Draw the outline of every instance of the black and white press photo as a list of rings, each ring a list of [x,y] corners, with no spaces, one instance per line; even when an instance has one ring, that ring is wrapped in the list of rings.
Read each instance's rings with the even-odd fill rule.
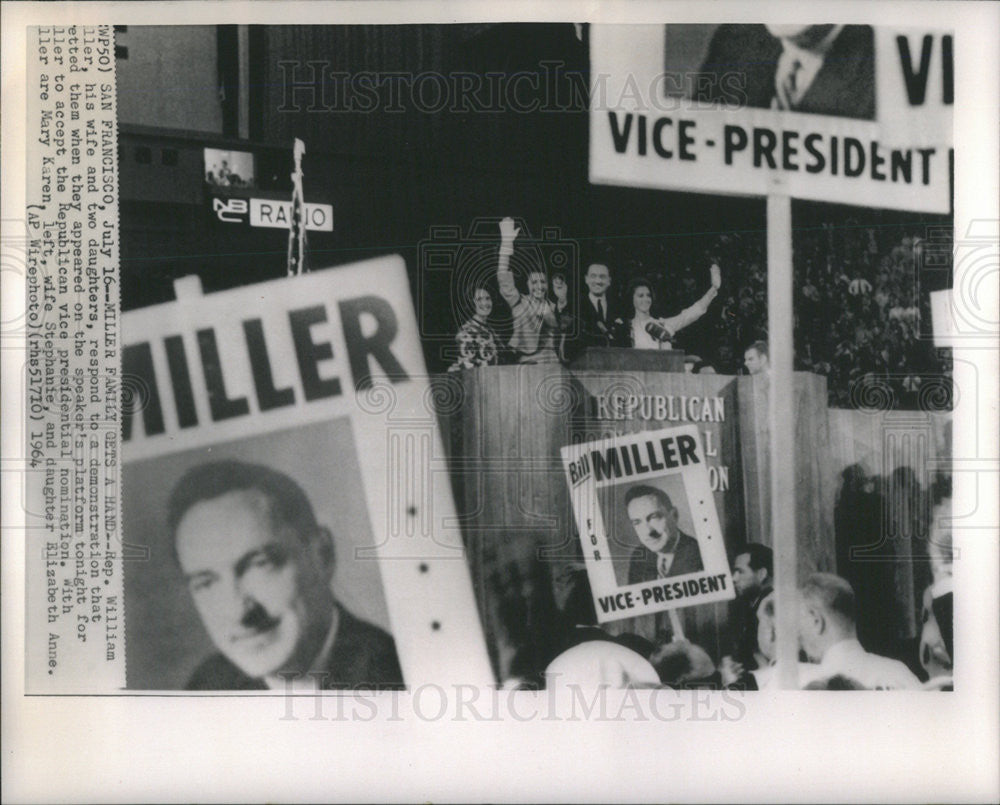
[[[996,609],[996,202],[995,95],[996,11],[967,4],[616,3],[547,4],[270,3],[10,4],[20,66],[4,56],[4,113],[26,124],[24,149],[4,131],[4,278],[24,275],[23,311],[5,316],[24,358],[3,386],[22,406],[3,426],[15,429],[13,537],[5,530],[5,585],[24,644],[4,674],[40,712],[60,698],[97,708],[95,748],[164,716],[189,723],[175,776],[230,751],[243,798],[368,798],[631,799],[676,800],[747,797],[873,799],[884,756],[911,798],[948,801],[997,743],[979,722],[995,701],[996,641],[984,623]],[[324,754],[317,773],[371,786],[306,790],[297,765]],[[285,759],[273,747],[295,752],[286,789],[255,786]],[[932,743],[956,770],[952,785],[929,780]],[[969,735],[969,758],[937,741],[933,733]],[[444,764],[453,767],[428,786],[400,787]],[[158,790],[199,799],[191,779]]]
[[[804,644],[808,591],[825,590],[813,619],[844,624],[834,650],[850,656],[827,675],[863,688],[871,656],[902,663],[916,687],[953,688],[951,487],[953,355],[937,336],[930,301],[951,287],[953,32],[860,25],[520,24],[115,27],[113,34],[121,312],[120,371],[110,366],[104,384],[121,388],[122,550],[106,557],[110,583],[87,603],[124,623],[124,638],[107,639],[104,665],[125,689],[282,689],[283,677],[317,675],[318,687],[401,686],[409,676],[527,689],[544,688],[547,670],[589,625],[588,641],[641,637],[643,662],[683,644],[698,650],[697,675],[659,675],[663,687],[743,688],[754,682],[730,663],[756,622],[735,591],[735,560],[756,544],[772,551],[777,628],[772,683],[804,688],[828,653]],[[258,558],[289,578],[279,601],[245,590]],[[330,447],[278,466],[279,433]],[[50,686],[71,674],[55,638]],[[351,499],[346,511],[318,481]],[[898,109],[920,126],[893,126]],[[303,508],[301,523],[273,511]],[[53,543],[72,551],[72,530]]]

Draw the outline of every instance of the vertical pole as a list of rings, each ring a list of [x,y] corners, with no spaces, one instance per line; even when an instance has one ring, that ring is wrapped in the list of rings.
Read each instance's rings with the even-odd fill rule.
[[[672,637],[672,641],[681,641],[686,640],[682,622],[679,615],[679,611],[675,609],[668,610],[669,621],[671,625],[673,635]]]
[[[244,140],[249,139],[249,107],[250,91],[249,87],[250,77],[249,54],[249,29],[247,25],[237,25],[238,67],[238,137]]]
[[[773,545],[775,555],[777,664],[776,673],[780,689],[798,688],[798,630],[795,459],[794,431],[795,413],[793,379],[793,280],[791,198],[782,192],[771,192],[767,198],[768,319],[769,346],[770,500]]]

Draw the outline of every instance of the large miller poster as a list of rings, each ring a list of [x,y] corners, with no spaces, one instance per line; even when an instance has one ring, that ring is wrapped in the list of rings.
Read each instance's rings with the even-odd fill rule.
[[[123,518],[127,533],[125,579],[128,689],[263,689],[306,681],[312,676],[321,688],[394,688],[447,680],[491,679],[467,574],[461,561],[461,535],[447,524],[453,506],[446,474],[434,472],[436,429],[402,259],[390,256],[214,294],[201,294],[197,278],[178,283],[178,300],[124,315],[123,369],[129,406],[124,412]],[[327,661],[318,667],[300,663],[303,646],[319,653],[325,634],[337,634]],[[447,661],[437,642],[444,631],[462,635],[462,657]],[[291,526],[301,539],[288,540],[282,528],[260,527],[262,513],[266,524]],[[411,468],[404,482],[396,471],[403,460]]]

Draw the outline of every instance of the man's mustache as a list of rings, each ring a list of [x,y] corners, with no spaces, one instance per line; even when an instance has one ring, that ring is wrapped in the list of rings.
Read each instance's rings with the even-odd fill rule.
[[[244,628],[258,632],[264,632],[276,627],[281,620],[270,615],[263,606],[256,602],[252,607],[245,612],[241,619],[240,624]]]

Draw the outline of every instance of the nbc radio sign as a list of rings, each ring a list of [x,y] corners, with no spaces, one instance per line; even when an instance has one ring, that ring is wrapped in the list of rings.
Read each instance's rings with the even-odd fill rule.
[[[252,227],[289,229],[292,218],[292,202],[287,200],[256,198],[222,197],[212,197],[212,210],[215,218],[222,223],[247,224]],[[307,230],[333,232],[333,208],[331,204],[305,203],[304,214]]]

